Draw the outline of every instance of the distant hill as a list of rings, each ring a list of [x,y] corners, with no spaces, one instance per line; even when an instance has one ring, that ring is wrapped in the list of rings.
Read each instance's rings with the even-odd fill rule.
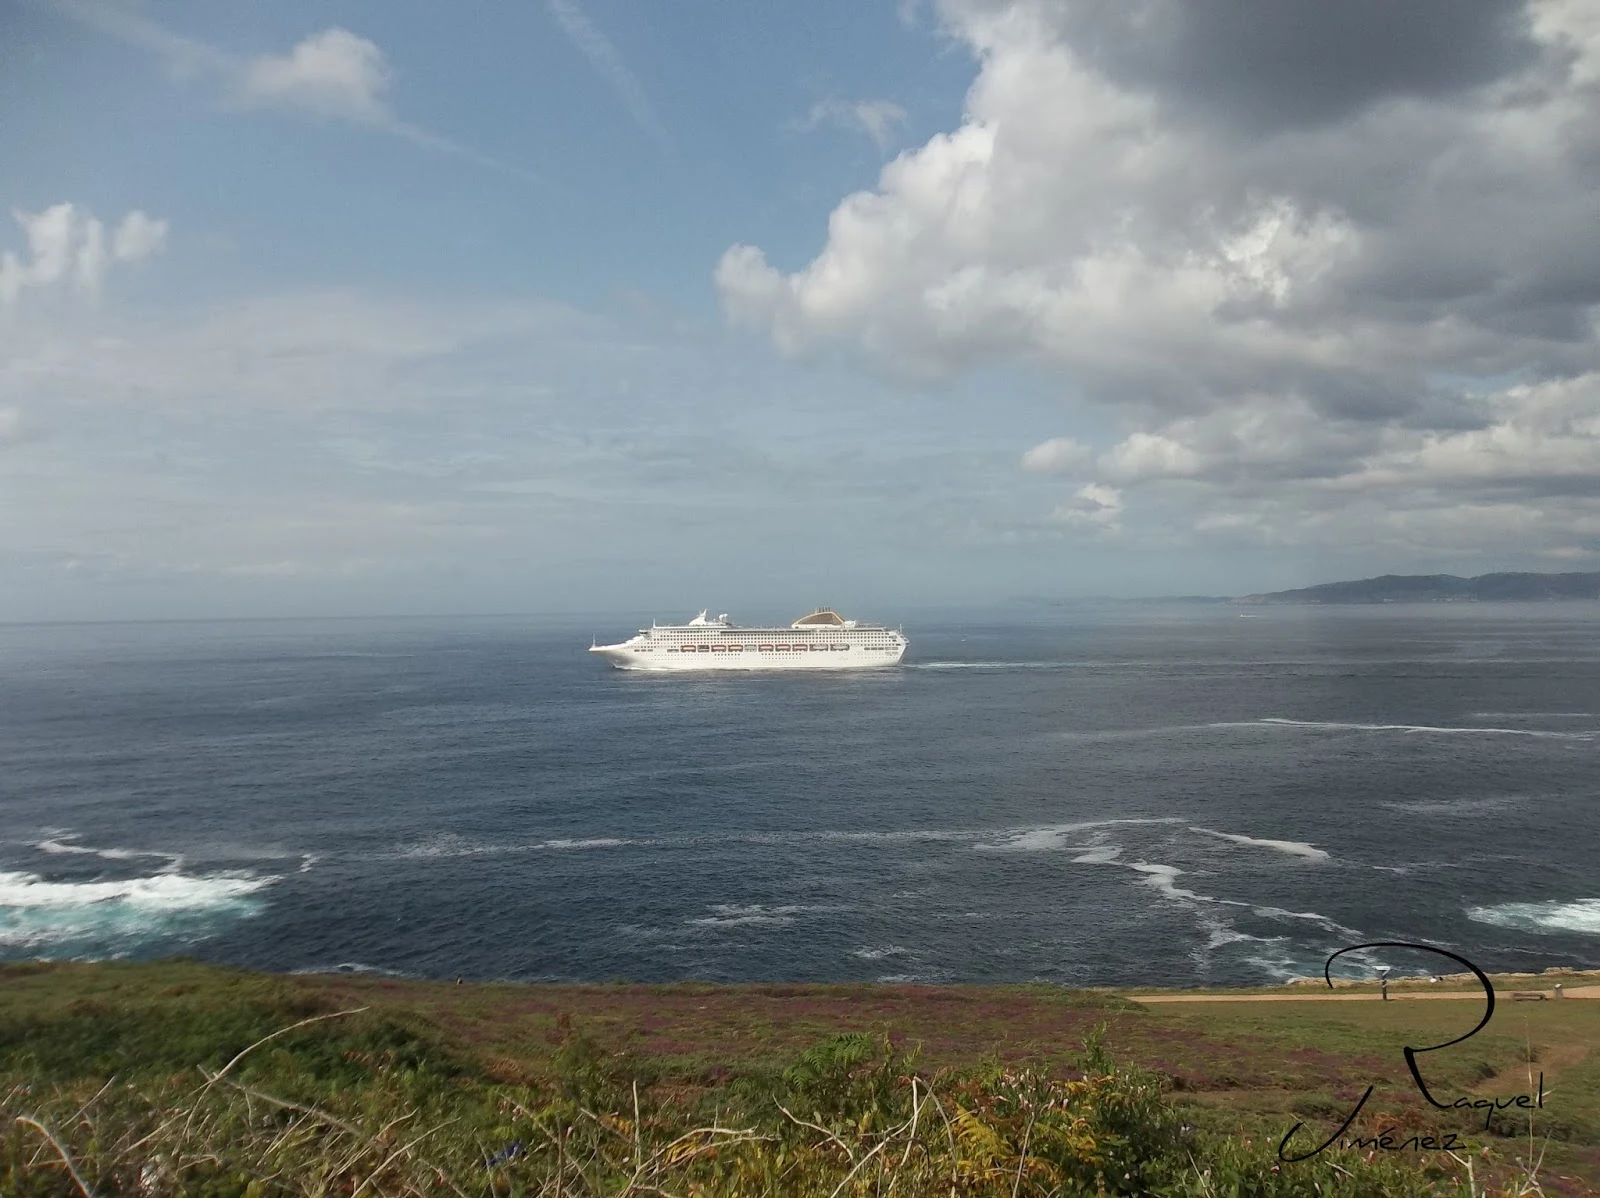
[[[1396,602],[1540,601],[1600,599],[1600,573],[1496,573],[1467,578],[1452,575],[1386,576],[1362,580],[1337,582],[1290,590],[1237,597],[1234,602],[1250,604],[1366,604]]]

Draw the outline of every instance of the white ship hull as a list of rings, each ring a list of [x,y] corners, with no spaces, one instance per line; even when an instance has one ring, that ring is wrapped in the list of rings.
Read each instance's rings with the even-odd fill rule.
[[[783,628],[741,628],[727,622],[725,617],[709,621],[704,613],[686,625],[652,626],[626,641],[610,645],[593,645],[590,650],[618,669],[657,672],[812,670],[857,670],[892,666],[900,662],[908,645],[900,631],[844,620],[825,609]]]

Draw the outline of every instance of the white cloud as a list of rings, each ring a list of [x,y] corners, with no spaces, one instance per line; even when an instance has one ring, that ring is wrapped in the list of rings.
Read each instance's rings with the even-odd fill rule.
[[[377,44],[336,26],[305,38],[286,55],[262,55],[245,63],[237,76],[238,97],[247,104],[294,106],[330,117],[381,126],[393,120],[382,96],[392,80],[392,71]]]
[[[1053,520],[1066,525],[1111,534],[1120,531],[1123,502],[1121,492],[1115,488],[1097,483],[1089,483],[1079,489],[1069,501],[1057,507],[1053,515]]]
[[[1179,441],[1167,436],[1139,432],[1133,434],[1101,457],[1101,466],[1107,473],[1129,484],[1153,478],[1178,478],[1191,476],[1199,471],[1202,461],[1200,455]]]
[[[1021,460],[1022,470],[1033,473],[1070,473],[1089,465],[1093,459],[1093,452],[1089,447],[1071,438],[1060,437],[1050,439],[1034,446],[1025,452]]]
[[[512,165],[397,117],[384,99],[394,74],[381,48],[370,40],[336,26],[305,37],[286,54],[263,54],[244,59],[193,38],[178,35],[136,12],[97,0],[51,0],[51,7],[62,16],[101,33],[161,57],[176,78],[186,82],[197,76],[212,78],[236,106],[298,111],[344,121],[395,136],[421,147],[547,188],[552,184],[537,173]]]
[[[23,231],[28,245],[26,259],[9,250],[0,255],[0,309],[15,306],[25,288],[48,289],[65,282],[89,297],[98,296],[112,260],[131,263],[153,255],[163,247],[168,226],[166,221],[153,220],[137,209],[125,216],[114,235],[112,253],[107,253],[105,229],[100,221],[68,201],[33,214],[13,209],[12,216]]]
[[[713,274],[730,323],[763,332],[788,355],[841,347],[875,368],[934,382],[997,363],[1041,371],[1115,414],[1123,439],[1091,460],[1071,437],[1030,448],[1021,468],[1149,491],[1133,531],[1154,543],[1178,527],[1301,545],[1384,535],[1415,551],[1427,526],[1458,548],[1475,537],[1484,554],[1569,550],[1572,522],[1600,509],[1600,427],[1591,395],[1600,364],[1600,258],[1585,251],[1600,214],[1600,4],[1582,0],[1495,0],[1452,28],[1426,21],[1397,40],[1384,5],[1350,15],[1347,33],[1365,38],[1362,71],[1321,47],[1326,8],[1288,0],[1236,39],[1169,0],[1074,6],[1046,0],[941,0],[943,24],[978,61],[960,125],[885,165],[874,188],[841,198],[812,260],[787,270],[750,244],[729,247]],[[1123,519],[1121,498],[1080,491],[1056,513],[1060,521],[1109,527]],[[1503,508],[1508,519],[1451,522],[1447,511]]]
[[[164,246],[169,227],[167,221],[149,218],[143,211],[133,210],[125,216],[115,232],[113,244],[113,252],[117,260],[125,262],[136,262],[160,252]]]
[[[846,101],[837,99],[827,99],[815,104],[805,119],[797,124],[802,131],[812,130],[824,124],[830,124],[864,134],[872,140],[881,151],[888,148],[897,132],[905,123],[907,114],[903,107],[891,101],[881,99],[875,100]]]

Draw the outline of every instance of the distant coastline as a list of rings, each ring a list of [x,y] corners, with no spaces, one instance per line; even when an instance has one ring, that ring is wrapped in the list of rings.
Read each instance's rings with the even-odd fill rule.
[[[1409,602],[1571,601],[1600,599],[1600,572],[1582,573],[1492,573],[1469,578],[1452,575],[1387,575],[1368,579],[1328,583],[1303,588],[1234,597],[1232,602],[1240,604],[1367,604]]]

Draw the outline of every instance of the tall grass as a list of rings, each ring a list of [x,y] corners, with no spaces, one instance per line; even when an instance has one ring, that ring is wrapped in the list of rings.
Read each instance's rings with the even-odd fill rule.
[[[547,1077],[513,1086],[477,1074],[415,1034],[357,1010],[306,1018],[182,1073],[14,1083],[0,1093],[0,1193],[10,1198],[64,1195],[280,1195],[610,1195],[943,1195],[1165,1195],[1484,1195],[1466,1160],[1332,1152],[1292,1166],[1276,1160],[1276,1142],[1186,1125],[1158,1074],[1112,1062],[1098,1035],[1090,1036],[1074,1069],[1058,1074],[1002,1067],[926,1074],[915,1054],[863,1035],[843,1035],[817,1044],[784,1068],[752,1072],[720,1086],[671,1086],[578,1033],[568,1034]]]

